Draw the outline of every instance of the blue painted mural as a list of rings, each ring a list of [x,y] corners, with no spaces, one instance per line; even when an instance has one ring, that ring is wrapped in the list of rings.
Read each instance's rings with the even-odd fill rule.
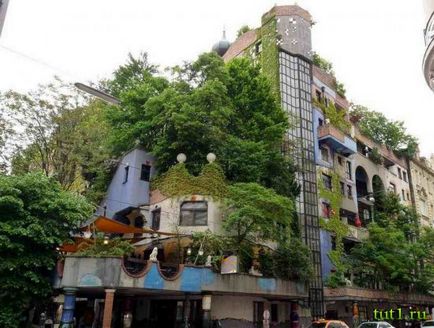
[[[144,288],[151,289],[164,289],[164,285],[165,281],[164,280],[161,276],[156,265],[154,264],[153,264],[150,270],[147,274],[144,281]]]

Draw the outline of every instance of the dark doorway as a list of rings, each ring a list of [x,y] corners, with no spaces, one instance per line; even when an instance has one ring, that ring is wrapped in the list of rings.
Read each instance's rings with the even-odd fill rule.
[[[168,328],[172,328],[176,327],[176,318],[177,302],[174,300],[152,300],[151,303],[150,314],[151,312],[151,320],[155,325],[155,327]]]

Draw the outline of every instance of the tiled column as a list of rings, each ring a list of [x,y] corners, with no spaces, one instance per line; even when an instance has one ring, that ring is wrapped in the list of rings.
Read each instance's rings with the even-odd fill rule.
[[[76,293],[77,289],[75,288],[64,288],[64,303],[62,315],[61,317],[60,328],[72,328],[73,326],[76,297]]]
[[[113,305],[115,289],[107,289],[105,290],[106,294],[105,296],[104,311],[103,324],[103,328],[111,328],[112,316]]]

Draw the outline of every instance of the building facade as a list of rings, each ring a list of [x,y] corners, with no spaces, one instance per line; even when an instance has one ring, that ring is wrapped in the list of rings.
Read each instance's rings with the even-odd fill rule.
[[[247,32],[235,41],[222,57],[227,61],[238,56],[249,56],[260,63],[264,73],[268,75],[281,102],[283,109],[288,113],[292,126],[287,135],[283,150],[291,156],[299,169],[297,173],[297,179],[301,189],[297,202],[297,211],[300,222],[302,237],[311,251],[315,278],[310,285],[310,303],[313,317],[320,317],[324,314],[323,299],[323,291],[321,271],[320,234],[318,213],[317,182],[314,152],[314,125],[311,88],[312,82],[312,54],[311,29],[313,22],[311,15],[301,7],[295,6],[276,6],[262,16],[261,27]],[[288,145],[295,145],[290,151]]]
[[[423,70],[426,81],[430,88],[434,90],[434,0],[424,0],[425,22],[424,37],[426,49],[423,59]]]
[[[425,158],[421,157],[417,154],[413,159],[409,161],[409,165],[411,174],[412,186],[412,196],[413,204],[420,217],[420,223],[422,227],[434,227],[434,154],[429,158]]]

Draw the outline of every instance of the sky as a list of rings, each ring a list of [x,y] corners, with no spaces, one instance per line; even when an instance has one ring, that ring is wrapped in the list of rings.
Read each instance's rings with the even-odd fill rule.
[[[226,28],[228,40],[233,41],[239,28],[245,24],[254,27],[260,26],[260,16],[274,5],[294,4],[293,1],[259,0],[117,0],[10,0],[4,28],[0,40],[0,92],[10,89],[25,91],[50,81],[54,74],[69,82],[82,82],[95,81],[109,76],[116,67],[125,62],[128,53],[137,54],[146,50],[152,63],[159,64],[162,68],[193,60],[202,52],[209,51],[213,44],[221,38],[223,27]],[[425,48],[423,38],[424,16],[422,0],[298,0],[297,4],[310,11],[316,23],[313,28],[313,50],[333,63],[337,78],[346,85],[348,100],[384,113],[389,118],[404,121],[408,131],[419,139],[422,156],[434,153],[434,94],[425,83],[422,71],[422,60]]]

